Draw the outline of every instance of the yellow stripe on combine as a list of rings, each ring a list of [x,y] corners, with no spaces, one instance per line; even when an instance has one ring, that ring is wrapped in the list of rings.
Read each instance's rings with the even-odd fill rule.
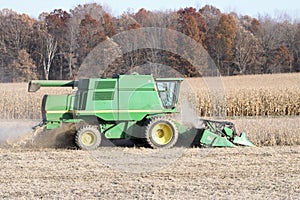
[[[56,110],[52,111],[46,111],[47,114],[55,114],[72,113],[113,113],[120,112],[118,113],[135,112],[162,112],[162,110],[95,110],[91,111],[87,110],[82,111],[78,110]]]

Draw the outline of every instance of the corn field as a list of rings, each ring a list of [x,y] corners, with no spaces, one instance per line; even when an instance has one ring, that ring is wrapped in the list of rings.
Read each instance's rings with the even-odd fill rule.
[[[188,79],[183,83],[180,96],[191,104],[198,116],[211,118],[212,117],[253,117],[264,116],[268,117],[281,116],[300,116],[300,73],[293,74],[256,75],[228,77],[222,77],[221,79],[213,78],[192,78]],[[0,119],[40,119],[40,110],[42,98],[44,94],[60,94],[69,93],[73,90],[66,88],[42,88],[38,91],[34,93],[27,93],[27,83],[12,83],[8,84],[2,83],[0,86]],[[208,87],[208,82],[214,83],[219,81],[222,85],[222,88],[216,87],[211,83]]]
[[[300,145],[300,117],[282,117],[268,118],[264,117],[244,118],[231,119],[230,121],[234,123],[236,128],[237,132],[246,132],[248,137],[252,142],[258,146],[265,146],[288,145]]]
[[[27,92],[27,83],[2,83],[0,86],[0,112],[1,114],[0,119],[41,119],[41,104],[44,94],[65,94],[71,92],[71,89],[61,88],[42,88],[38,91],[34,93]]]
[[[230,77],[222,77],[221,79],[213,78],[209,78],[205,80],[201,78],[192,79],[188,79],[188,87],[182,91],[182,96],[187,97],[189,102],[191,102],[198,115],[205,117],[225,116],[230,117],[238,116],[241,117],[266,116],[291,116],[300,115],[300,73],[295,74],[256,75]],[[223,88],[211,86],[207,86],[207,82],[216,82],[217,80],[223,84]]]

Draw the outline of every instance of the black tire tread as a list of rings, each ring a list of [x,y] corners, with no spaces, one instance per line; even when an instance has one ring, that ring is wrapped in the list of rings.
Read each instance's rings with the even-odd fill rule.
[[[89,125],[82,125],[78,130],[75,135],[75,143],[78,148],[85,150],[93,150],[97,148],[100,145],[102,138],[101,134],[97,126]],[[93,145],[89,146],[84,145],[81,140],[81,135],[87,130],[91,131],[95,134],[96,138],[96,142]]]

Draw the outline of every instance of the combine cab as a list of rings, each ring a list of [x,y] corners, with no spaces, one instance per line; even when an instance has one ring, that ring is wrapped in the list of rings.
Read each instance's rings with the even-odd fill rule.
[[[176,107],[178,100],[180,85],[183,79],[179,78],[154,78],[150,75],[118,75],[111,78],[100,78],[82,79],[74,81],[44,81],[36,80],[29,83],[28,92],[36,92],[41,87],[78,87],[76,93],[65,95],[44,95],[42,103],[42,124],[48,129],[55,129],[60,127],[64,124],[76,124],[75,142],[78,147],[84,149],[95,149],[100,145],[103,137],[111,140],[116,139],[129,139],[131,140],[144,138],[152,148],[170,148],[177,144],[179,139],[192,135],[195,144],[207,146],[217,146],[215,147],[241,145],[254,146],[246,137],[244,133],[237,135],[233,124],[229,122],[221,122],[205,120],[199,120],[201,126],[192,128],[192,131],[179,122],[173,120],[167,117],[168,114],[177,113]]]

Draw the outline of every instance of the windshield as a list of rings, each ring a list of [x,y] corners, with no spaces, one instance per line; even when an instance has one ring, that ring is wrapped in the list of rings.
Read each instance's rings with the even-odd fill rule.
[[[177,88],[178,82],[176,81],[158,81],[157,84],[157,88],[164,107],[167,108],[174,108],[178,98],[177,97]]]

